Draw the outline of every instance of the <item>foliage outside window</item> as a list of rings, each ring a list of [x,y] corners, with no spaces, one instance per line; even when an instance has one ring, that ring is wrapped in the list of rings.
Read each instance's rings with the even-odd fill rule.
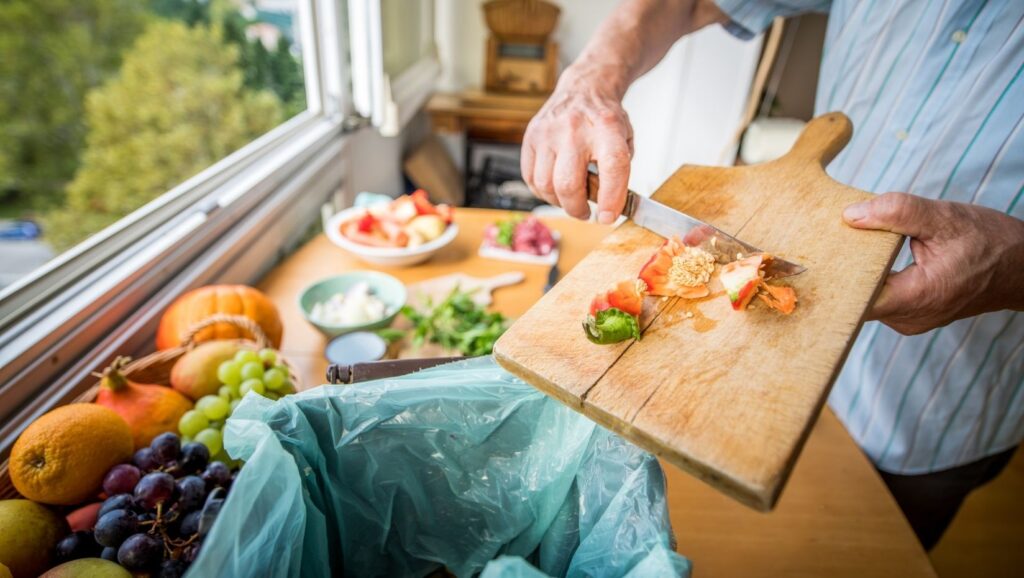
[[[9,255],[31,242],[54,255],[72,246],[138,208],[306,108],[297,34],[297,0],[6,0],[0,4],[0,243]],[[14,224],[37,223],[42,236],[33,240],[30,226],[20,238],[10,232]],[[0,266],[0,286],[12,281],[7,262]]]

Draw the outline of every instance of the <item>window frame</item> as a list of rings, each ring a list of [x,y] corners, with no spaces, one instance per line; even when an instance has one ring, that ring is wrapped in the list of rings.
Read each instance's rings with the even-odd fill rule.
[[[435,42],[430,51],[409,67],[393,78],[384,71],[382,17],[380,0],[348,0],[348,21],[357,25],[350,27],[352,99],[355,112],[369,119],[371,124],[385,137],[398,136],[425,103],[434,89],[438,78],[442,70]],[[422,27],[435,27],[437,12],[436,3],[431,0],[411,0],[424,2],[430,16],[420,23]]]
[[[345,20],[336,0],[297,0],[307,101],[306,110],[0,291],[0,458],[4,457],[25,424],[57,405],[73,401],[95,380],[90,373],[110,362],[117,352],[141,352],[149,350],[158,315],[175,296],[191,287],[218,282],[251,282],[257,279],[320,218],[318,208],[337,194],[345,177],[343,120],[351,105],[347,92]],[[262,245],[267,253],[261,256],[250,248]]]

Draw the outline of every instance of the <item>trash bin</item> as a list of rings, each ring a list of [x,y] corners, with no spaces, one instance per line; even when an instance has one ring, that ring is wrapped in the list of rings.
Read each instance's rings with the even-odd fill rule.
[[[425,576],[443,569],[459,577],[502,578],[548,576],[688,576],[691,564],[673,551],[663,475],[658,460],[505,372],[489,357],[448,364],[401,377],[345,386],[326,385],[272,402],[255,394],[246,397],[226,424],[225,445],[232,456],[246,461],[188,577]]]

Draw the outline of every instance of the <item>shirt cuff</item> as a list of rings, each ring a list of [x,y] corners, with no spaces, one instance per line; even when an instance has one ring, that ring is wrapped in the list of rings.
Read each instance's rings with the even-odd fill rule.
[[[828,12],[832,0],[790,0],[783,2],[768,0],[715,0],[720,10],[728,16],[730,21],[723,26],[732,35],[742,40],[749,40],[769,27],[776,16],[788,17],[806,12]]]

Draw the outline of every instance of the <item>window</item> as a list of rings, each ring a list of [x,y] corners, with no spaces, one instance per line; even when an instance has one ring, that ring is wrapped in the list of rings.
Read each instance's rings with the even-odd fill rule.
[[[0,457],[4,456],[24,426],[53,407],[74,400],[96,381],[90,374],[122,354],[148,353],[160,314],[182,291],[217,282],[253,283],[319,223],[323,208],[342,200],[355,130],[398,131],[425,101],[439,69],[433,46],[433,1],[415,0],[403,22],[403,0],[6,0],[0,3],[0,256]],[[357,129],[362,123],[347,121],[365,109],[377,128]],[[359,100],[373,82],[372,100]]]
[[[225,158],[307,108],[299,0],[241,0],[235,3],[212,0],[82,0],[72,3],[56,0],[9,0],[0,5],[0,250],[6,256],[0,264],[0,290],[18,282],[62,254]]]
[[[357,112],[371,120],[384,136],[393,136],[399,133],[428,98],[440,70],[434,36],[434,0],[348,0],[351,42],[352,84],[354,107]]]
[[[73,400],[95,381],[89,374],[119,355],[150,351],[159,313],[180,293],[195,286],[219,282],[253,283],[319,220],[320,210],[344,186],[346,138],[342,120],[348,108],[342,0],[7,0],[0,5],[0,217],[11,216],[0,229],[0,273],[5,275],[0,293],[0,458],[26,424],[52,407]],[[34,261],[15,272],[10,246],[35,247]],[[33,222],[10,223],[27,215]]]

